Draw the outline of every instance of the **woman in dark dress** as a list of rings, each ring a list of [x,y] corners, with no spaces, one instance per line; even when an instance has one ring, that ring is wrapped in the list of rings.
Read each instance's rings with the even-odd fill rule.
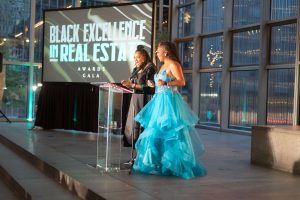
[[[125,138],[128,143],[132,145],[132,139],[134,144],[142,131],[142,128],[139,123],[134,120],[134,116],[139,112],[150,99],[152,94],[154,93],[154,89],[147,86],[147,80],[154,81],[154,74],[156,73],[156,69],[155,65],[151,61],[151,59],[148,53],[141,44],[139,45],[135,53],[134,57],[135,67],[129,80],[124,80],[120,83],[125,86],[134,90],[134,92],[132,95],[129,108],[126,124],[124,132],[126,138]]]

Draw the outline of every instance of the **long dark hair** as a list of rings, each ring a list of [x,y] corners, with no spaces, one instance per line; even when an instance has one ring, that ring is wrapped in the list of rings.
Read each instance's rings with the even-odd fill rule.
[[[176,46],[173,42],[163,41],[158,43],[158,47],[161,47],[167,52],[167,56],[171,59],[178,62],[180,65],[181,63],[178,53]]]

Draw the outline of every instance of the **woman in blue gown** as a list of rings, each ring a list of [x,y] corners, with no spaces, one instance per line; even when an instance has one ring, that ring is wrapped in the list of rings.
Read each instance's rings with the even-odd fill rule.
[[[206,170],[199,160],[199,156],[204,152],[204,148],[200,138],[194,127],[198,120],[197,116],[190,108],[179,93],[177,87],[186,85],[180,62],[175,45],[170,42],[160,42],[156,52],[158,58],[163,64],[158,73],[154,75],[155,85],[155,95],[140,112],[136,115],[135,120],[139,122],[145,129],[141,134],[136,143],[137,156],[133,166],[133,170],[149,174],[166,175],[171,175],[181,177],[185,179],[189,179],[198,176],[202,176],[206,175]]]

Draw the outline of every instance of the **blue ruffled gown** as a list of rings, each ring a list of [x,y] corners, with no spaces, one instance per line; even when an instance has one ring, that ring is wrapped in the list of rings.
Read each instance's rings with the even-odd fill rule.
[[[202,176],[206,175],[206,169],[200,162],[199,157],[204,151],[204,147],[198,134],[194,127],[198,120],[198,118],[181,96],[177,90],[177,87],[157,86],[157,81],[160,79],[166,82],[172,81],[173,79],[167,75],[165,70],[154,76],[156,86],[155,90],[155,94],[153,97],[140,112],[136,115],[135,120],[139,122],[144,128],[136,143],[137,156],[133,168],[133,170],[149,174],[165,175],[170,176],[172,175],[188,179],[198,176]]]

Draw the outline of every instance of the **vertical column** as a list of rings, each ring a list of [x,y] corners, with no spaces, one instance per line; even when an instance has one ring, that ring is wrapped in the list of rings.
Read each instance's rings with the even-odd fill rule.
[[[33,91],[33,83],[34,65],[33,67],[34,60],[34,56],[35,34],[35,27],[34,29],[35,21],[35,12],[36,12],[35,8],[36,4],[35,0],[31,0],[31,4],[30,11],[31,15],[30,20],[30,34],[29,53],[29,59],[30,67],[29,65],[28,84],[28,107],[27,118],[29,121],[33,120],[33,111],[34,113],[33,106],[33,96],[34,98]]]
[[[231,58],[232,37],[232,33],[230,30],[232,26],[233,6],[233,0],[224,0],[224,32],[223,34],[224,38],[223,63],[221,87],[221,92],[222,90],[221,97],[221,120],[220,124],[221,130],[226,129],[228,128],[229,120],[229,106],[230,100],[229,102],[230,96],[230,74]]]
[[[161,35],[162,31],[162,27],[163,17],[164,4],[163,0],[158,0],[158,4],[159,4],[158,6],[159,14],[158,18],[159,16],[158,21],[158,30]]]
[[[266,68],[268,63],[269,55],[269,51],[268,47],[270,46],[270,38],[269,40],[270,32],[270,27],[265,23],[269,20],[270,12],[270,1],[262,1],[261,10],[261,24],[260,29],[261,33],[260,40],[261,51],[260,54],[258,82],[258,99],[257,120],[257,124],[260,125],[264,125],[266,124],[267,114],[267,92],[268,82],[267,84],[268,76],[268,71]]]
[[[153,6],[153,12],[152,10],[153,14],[152,25],[153,26],[152,37],[153,39],[152,50],[151,54],[153,62],[156,63],[156,58],[155,54],[156,48],[156,43],[157,27],[157,23],[156,25],[157,19],[157,1],[154,1]]]
[[[192,78],[193,88],[192,92],[193,96],[192,101],[192,105],[193,111],[197,113],[199,117],[199,113],[200,91],[200,75],[199,71],[200,61],[201,44],[202,40],[198,36],[198,34],[202,33],[202,18],[203,14],[202,15],[203,9],[203,1],[195,1],[195,19],[201,19],[201,20],[194,20],[195,24],[194,25],[195,29],[194,40],[193,38],[194,48],[194,53],[192,71]]]
[[[297,26],[297,30],[296,45],[296,49],[295,70],[295,74],[294,93],[294,100],[293,119],[293,125],[298,125],[299,123],[300,108],[299,107],[300,100],[299,96],[300,90],[299,91],[300,83],[299,81],[300,73],[299,67],[300,63],[300,51],[299,47],[300,37],[300,3],[298,3],[298,7]]]
[[[168,3],[168,27],[169,41],[171,38],[172,22],[172,15],[173,17],[172,12],[173,0],[169,0]]]
[[[172,26],[171,39],[172,41],[176,38],[178,37],[178,16],[179,14],[177,6],[179,3],[179,1],[177,0],[173,0],[172,5],[173,6],[169,9],[172,9]]]

